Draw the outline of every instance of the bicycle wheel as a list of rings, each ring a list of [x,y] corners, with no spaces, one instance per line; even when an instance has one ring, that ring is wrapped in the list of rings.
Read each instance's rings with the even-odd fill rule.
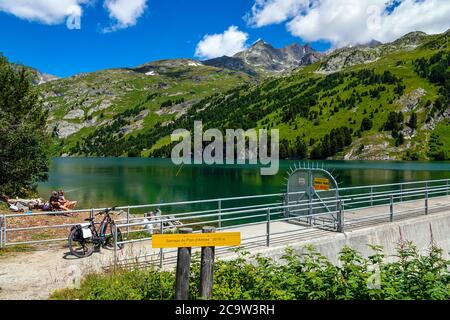
[[[106,240],[106,244],[105,242],[107,248],[112,249],[114,248],[115,237],[115,233],[117,229],[117,242],[121,242],[123,241],[123,237],[120,229],[118,228],[114,225],[110,225],[111,233],[111,234],[107,236]],[[121,250],[124,248],[124,244],[118,244],[117,247],[117,249]]]
[[[95,246],[92,238],[87,239],[83,239],[81,235],[78,233],[82,232],[78,229],[73,229],[70,234],[69,236],[68,243],[71,254],[79,258],[83,258],[88,257],[92,255],[95,249]]]

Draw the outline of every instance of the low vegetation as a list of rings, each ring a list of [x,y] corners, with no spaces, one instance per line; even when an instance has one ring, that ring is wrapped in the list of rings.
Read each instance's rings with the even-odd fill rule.
[[[340,265],[336,266],[312,248],[308,248],[301,256],[288,248],[281,264],[271,259],[259,256],[250,257],[248,253],[241,253],[237,259],[232,261],[217,261],[215,265],[213,299],[234,300],[355,300],[398,300],[402,299],[425,300],[448,300],[450,296],[450,273],[448,269],[450,262],[443,259],[442,250],[432,246],[427,255],[420,255],[417,249],[411,242],[399,243],[396,262],[387,263],[380,247],[372,247],[374,254],[365,259],[357,252],[347,247],[340,253]],[[168,300],[174,298],[175,272],[162,271],[152,268],[143,270],[123,271],[106,274],[91,274],[82,281],[80,288],[59,290],[52,295],[52,299],[113,300]],[[191,299],[197,299],[198,295],[200,264],[197,256],[191,272],[190,293]]]

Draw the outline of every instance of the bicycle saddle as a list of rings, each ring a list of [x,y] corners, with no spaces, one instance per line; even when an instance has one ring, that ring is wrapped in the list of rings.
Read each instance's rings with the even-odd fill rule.
[[[83,221],[85,221],[90,222],[96,220],[93,218],[88,218]]]

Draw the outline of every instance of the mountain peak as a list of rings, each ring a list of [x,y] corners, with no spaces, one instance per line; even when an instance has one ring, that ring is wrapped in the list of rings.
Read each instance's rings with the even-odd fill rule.
[[[260,38],[252,44],[252,48],[254,46],[262,45],[266,45],[267,43],[261,38]]]
[[[420,31],[414,31],[416,32],[411,32],[405,35],[393,42],[393,44],[398,45],[403,45],[415,47],[418,45],[420,45],[427,36],[428,35],[424,32]]]
[[[240,67],[242,71],[242,64],[253,70],[257,73],[259,72],[280,73],[299,67],[303,65],[310,64],[317,60],[318,55],[314,56],[315,57],[309,55],[317,53],[309,44],[303,45],[296,43],[292,43],[291,45],[278,49],[261,39],[258,39],[251,47],[234,55],[232,58],[241,60],[232,64]],[[231,63],[227,60],[227,64]],[[224,59],[221,60],[223,63]]]
[[[364,45],[367,46],[371,48],[373,48],[383,44],[383,43],[377,40],[373,39],[371,39],[371,41],[370,41]]]

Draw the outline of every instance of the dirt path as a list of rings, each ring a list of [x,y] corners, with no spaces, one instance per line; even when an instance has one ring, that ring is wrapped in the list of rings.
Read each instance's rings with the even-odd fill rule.
[[[103,249],[98,253],[94,253],[91,257],[84,259],[76,259],[68,254],[68,249],[50,248],[47,250],[9,254],[7,257],[0,257],[0,300],[15,300],[13,299],[37,300],[48,299],[50,294],[55,290],[78,285],[82,277],[89,273],[101,271],[112,264],[113,258],[113,251]],[[119,258],[125,256],[135,256],[147,250],[149,246],[146,242],[137,244],[130,245],[119,254]]]

